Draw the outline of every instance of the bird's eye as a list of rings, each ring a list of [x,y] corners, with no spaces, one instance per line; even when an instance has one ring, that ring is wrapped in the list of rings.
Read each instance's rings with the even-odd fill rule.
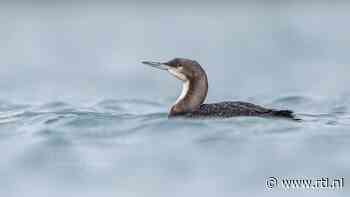
[[[180,67],[182,65],[179,63],[175,66]]]

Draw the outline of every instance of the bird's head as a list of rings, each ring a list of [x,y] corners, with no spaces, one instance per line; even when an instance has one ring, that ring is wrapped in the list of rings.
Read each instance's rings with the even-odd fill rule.
[[[163,62],[143,61],[142,63],[159,69],[166,70],[171,74],[182,81],[191,81],[202,76],[206,74],[198,62],[193,60],[182,58],[176,58],[167,62]]]

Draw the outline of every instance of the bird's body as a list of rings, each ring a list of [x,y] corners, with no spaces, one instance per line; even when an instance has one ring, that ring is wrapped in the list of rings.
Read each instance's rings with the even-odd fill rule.
[[[248,116],[271,117],[290,118],[294,119],[293,112],[288,110],[277,110],[265,108],[261,106],[250,103],[238,101],[224,101],[224,102],[205,104],[200,105],[199,108],[191,112],[187,112],[179,116],[182,116],[194,118],[225,118],[241,116]]]
[[[208,81],[206,73],[199,63],[193,60],[181,58],[176,58],[168,62],[163,63],[157,62],[143,62],[143,63],[159,69],[166,70],[177,78],[183,82],[183,89],[181,94],[174,105],[172,107],[169,113],[169,117],[180,117],[203,118],[224,118],[240,116],[247,116],[270,117],[296,119],[291,110],[276,110],[245,102],[236,101],[232,101],[208,104],[203,104],[206,98],[208,90]]]

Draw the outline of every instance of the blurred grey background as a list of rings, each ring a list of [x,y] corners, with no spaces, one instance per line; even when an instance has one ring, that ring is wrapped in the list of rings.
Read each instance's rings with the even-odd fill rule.
[[[176,3],[144,2],[88,2],[77,1],[49,2],[45,1],[23,2],[17,1],[10,3],[0,3],[0,98],[22,102],[61,100],[77,102],[111,98],[121,99],[128,98],[157,99],[169,98],[174,99],[180,91],[180,83],[167,74],[152,70],[139,63],[143,60],[168,60],[174,57],[186,57],[198,60],[208,72],[210,83],[209,102],[224,99],[242,99],[278,91],[282,94],[291,94],[298,93],[325,96],[332,96],[346,94],[350,80],[349,71],[350,26],[347,24],[350,19],[350,4],[340,0],[330,3],[325,1],[304,3],[300,1],[290,1],[283,3],[269,0],[265,3],[250,1],[243,3],[237,1],[233,3],[183,2]]]

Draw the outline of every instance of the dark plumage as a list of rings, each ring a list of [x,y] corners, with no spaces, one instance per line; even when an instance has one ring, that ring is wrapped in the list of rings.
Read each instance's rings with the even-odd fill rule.
[[[245,102],[235,101],[237,102],[231,101],[227,101],[225,102],[216,103],[208,104],[203,104],[197,109],[192,112],[182,114],[182,116],[190,117],[195,118],[204,118],[208,117],[215,118],[226,118],[240,116],[250,116],[271,117],[290,118],[295,119],[292,111],[288,110],[277,110],[265,108],[258,105],[253,104]]]
[[[207,95],[208,89],[208,82],[206,73],[199,63],[193,60],[181,58],[176,58],[168,62],[163,63],[157,62],[143,62],[143,63],[160,69],[169,71],[173,75],[182,81],[183,81],[183,90],[180,96],[176,102],[172,107],[169,114],[169,117],[173,117],[212,118],[224,118],[240,116],[249,116],[270,117],[285,118],[297,120],[291,110],[278,110],[266,108],[261,106],[245,102],[224,102],[208,104],[203,104]]]

